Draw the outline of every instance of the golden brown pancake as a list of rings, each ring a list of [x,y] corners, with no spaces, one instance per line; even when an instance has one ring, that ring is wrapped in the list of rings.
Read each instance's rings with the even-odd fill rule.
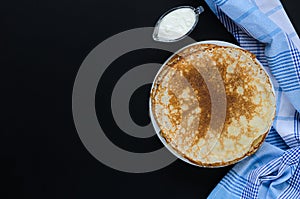
[[[222,166],[234,163],[248,155],[253,154],[262,143],[268,132],[273,120],[275,113],[275,98],[269,78],[255,58],[253,54],[240,48],[219,46],[212,44],[195,44],[184,49],[169,59],[157,76],[151,91],[151,102],[152,112],[156,122],[161,130],[161,135],[174,150],[183,157],[196,164],[202,166]]]

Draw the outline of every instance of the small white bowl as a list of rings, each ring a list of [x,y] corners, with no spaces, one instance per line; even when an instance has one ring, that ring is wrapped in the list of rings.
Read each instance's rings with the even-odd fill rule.
[[[186,37],[193,31],[197,24],[199,19],[199,16],[204,10],[202,6],[195,8],[191,6],[178,6],[180,7],[176,7],[169,10],[162,15],[157,22],[154,28],[154,31],[152,36],[155,41],[166,42],[175,42],[183,39]],[[158,32],[160,24],[163,18],[170,13],[178,9],[182,9],[183,8],[188,8],[194,11],[195,13],[195,21],[193,25],[189,31],[184,35],[176,39],[160,39],[158,36]]]

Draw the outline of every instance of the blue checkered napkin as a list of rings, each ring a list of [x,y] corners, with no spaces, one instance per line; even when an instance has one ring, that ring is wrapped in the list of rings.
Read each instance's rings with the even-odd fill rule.
[[[210,194],[209,198],[300,198],[300,87],[300,54],[298,49],[300,49],[300,41],[281,4],[278,0],[245,0],[241,1],[235,0],[206,0],[206,2],[224,25],[234,36],[242,47],[254,53],[263,65],[270,75],[275,88],[277,103],[276,117],[272,128],[269,133],[263,146],[252,156],[235,165],[231,171],[227,174]]]

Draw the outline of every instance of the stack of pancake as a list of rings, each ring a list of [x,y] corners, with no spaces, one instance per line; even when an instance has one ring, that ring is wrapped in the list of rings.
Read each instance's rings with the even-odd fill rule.
[[[177,154],[191,162],[198,165],[211,167],[228,165],[236,162],[254,153],[262,143],[269,130],[275,115],[275,97],[269,77],[258,62],[253,54],[240,48],[210,44],[195,44],[184,49],[171,57],[164,65],[155,79],[151,92],[151,110],[155,120],[160,129],[160,134]]]

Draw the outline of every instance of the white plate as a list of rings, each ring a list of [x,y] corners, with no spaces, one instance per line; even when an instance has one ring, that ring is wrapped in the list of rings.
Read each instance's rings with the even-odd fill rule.
[[[154,117],[152,112],[151,99],[149,101],[149,112],[151,121],[155,131],[160,140],[169,151],[178,158],[185,162],[195,166],[201,167],[205,167],[203,166],[201,166],[194,163],[185,158],[178,153],[168,144],[164,138],[160,133],[161,130],[160,129]],[[194,45],[201,44],[213,44],[221,46],[226,46],[239,48],[243,49],[242,48],[234,44],[228,42],[215,40],[206,40],[208,41],[203,41],[194,43],[189,45],[182,48],[176,52],[162,64],[161,68],[160,68],[155,77],[152,85],[151,90],[152,92],[153,87],[158,75],[169,60],[173,58],[173,56],[177,54],[184,49]],[[265,71],[269,78],[269,80],[272,86],[272,89],[275,97],[275,92],[274,87],[272,83],[271,79],[268,73],[260,62],[256,59],[256,61],[260,64],[261,68]],[[213,167],[215,168],[220,167],[224,167],[222,166],[204,166],[207,167]],[[238,162],[242,160],[248,156],[245,156],[245,157],[238,161]]]

